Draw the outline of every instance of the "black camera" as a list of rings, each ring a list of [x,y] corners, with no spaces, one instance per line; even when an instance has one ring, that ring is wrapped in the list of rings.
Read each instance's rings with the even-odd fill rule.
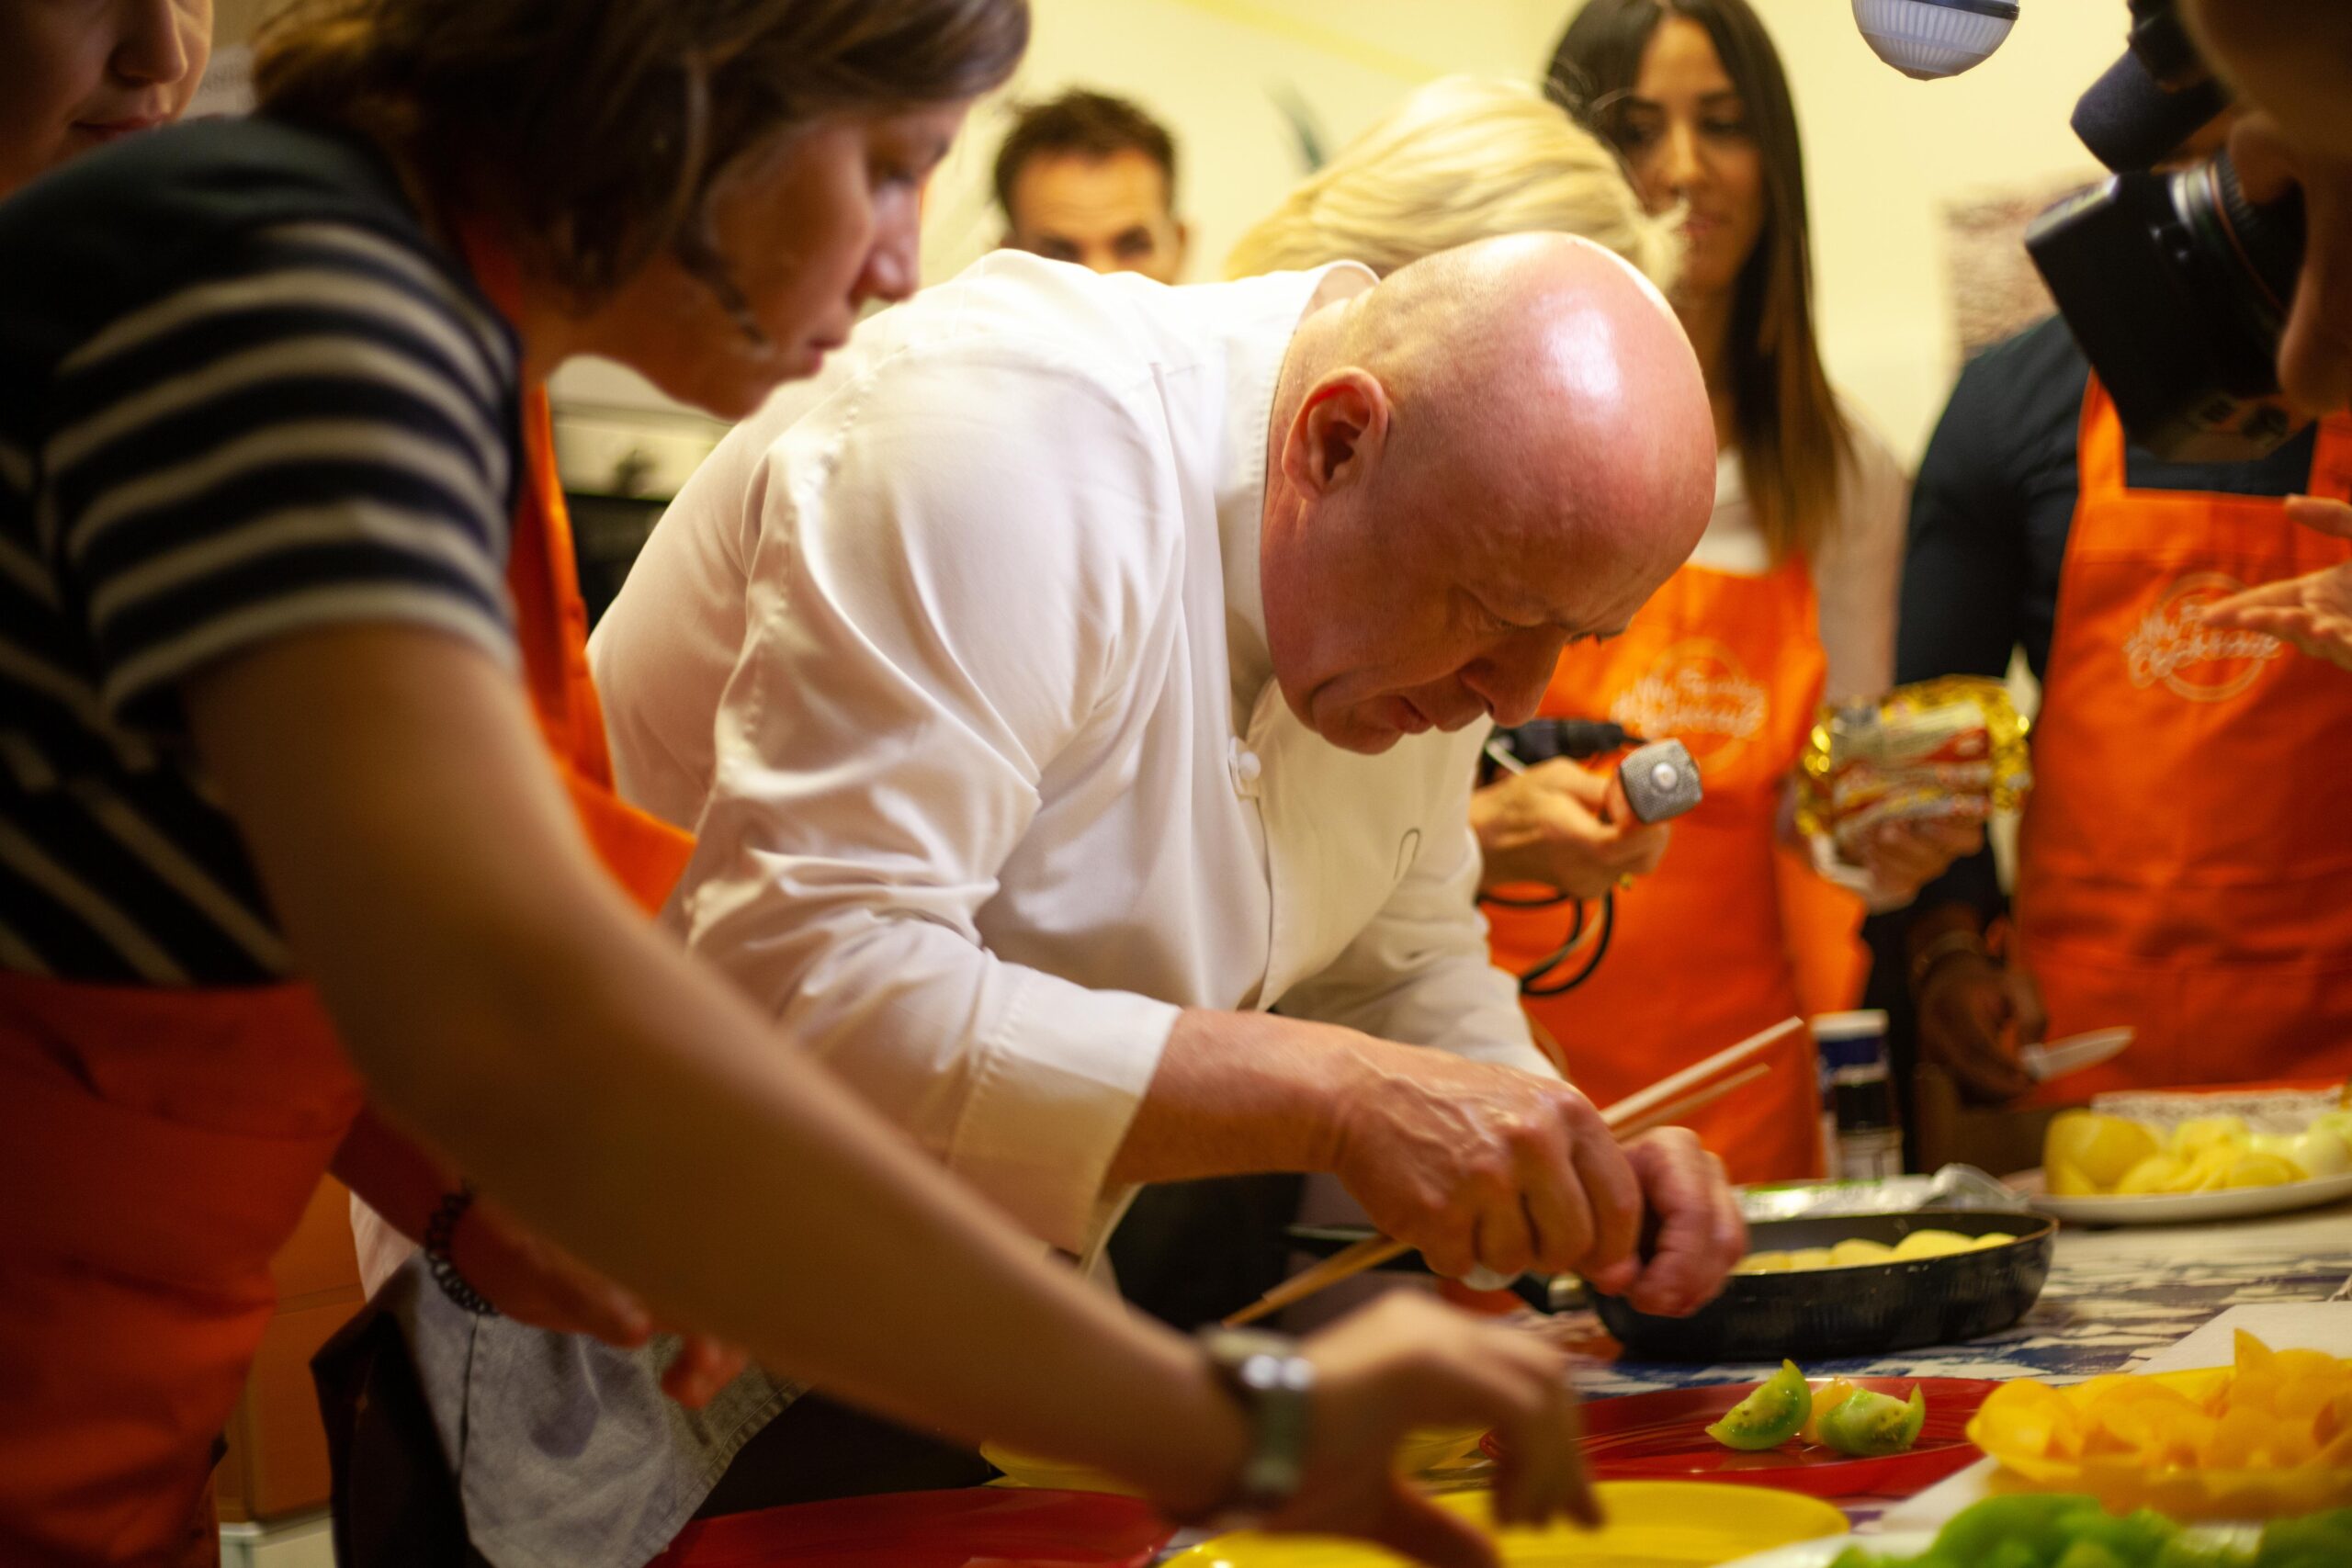
[[[2247,201],[2226,152],[2190,168],[2160,173],[2150,168],[2228,105],[2228,96],[2200,61],[2170,0],[2132,0],[2131,48],[2078,104],[2074,127],[2115,176],[2052,207],[2030,227],[2025,243],[2073,333],[2109,392],[2130,439],[2167,461],[2208,462],[2254,459],[2274,451],[2307,423],[2280,401],[2275,362],[2304,252],[2303,213],[2299,192],[2262,205]]]

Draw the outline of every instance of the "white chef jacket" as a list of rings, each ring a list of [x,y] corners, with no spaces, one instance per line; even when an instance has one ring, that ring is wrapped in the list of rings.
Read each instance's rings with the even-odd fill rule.
[[[1179,289],[1002,252],[860,327],[813,410],[802,397],[735,430],[668,511],[591,644],[621,791],[699,837],[669,914],[689,940],[922,1145],[1046,1241],[1079,1251],[1110,1214],[1103,1184],[1181,1008],[1268,1009],[1546,1074],[1507,976],[1489,964],[1467,803],[1483,729],[1408,738],[1378,758],[1341,751],[1299,724],[1272,682],[1257,578],[1268,420],[1283,352],[1322,272]]]

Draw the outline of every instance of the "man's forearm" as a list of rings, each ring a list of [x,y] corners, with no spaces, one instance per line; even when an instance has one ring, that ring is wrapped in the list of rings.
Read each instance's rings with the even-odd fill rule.
[[[1350,1030],[1270,1014],[1190,1009],[1179,1015],[1143,1100],[1109,1170],[1111,1184],[1155,1183],[1266,1171],[1321,1171],[1332,1167],[1336,1136],[1335,1109],[1366,1068],[1363,1048],[1378,1044]]]

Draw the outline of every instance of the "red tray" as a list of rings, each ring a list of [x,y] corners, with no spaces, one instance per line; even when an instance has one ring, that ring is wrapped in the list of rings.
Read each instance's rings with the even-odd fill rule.
[[[1583,1451],[1595,1479],[1689,1479],[1770,1485],[1824,1498],[1911,1495],[1969,1465],[1982,1453],[1965,1436],[1965,1427],[1998,1382],[1987,1380],[1863,1378],[1851,1380],[1861,1388],[1905,1398],[1916,1384],[1928,1404],[1922,1435],[1910,1451],[1879,1458],[1853,1458],[1824,1447],[1801,1447],[1794,1439],[1774,1450],[1747,1453],[1725,1448],[1704,1432],[1707,1427],[1760,1385],[1751,1382],[1660,1391],[1599,1400],[1583,1406]],[[1481,1446],[1489,1458],[1500,1457],[1497,1436],[1489,1432]]]
[[[1073,1568],[1144,1568],[1173,1535],[1173,1528],[1136,1499],[1098,1494],[1022,1489],[974,1488],[841,1499],[724,1517],[690,1524],[649,1568],[982,1568],[1001,1562]]]

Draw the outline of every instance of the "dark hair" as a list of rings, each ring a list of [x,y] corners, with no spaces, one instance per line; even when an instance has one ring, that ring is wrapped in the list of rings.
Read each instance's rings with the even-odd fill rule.
[[[1835,521],[1840,464],[1851,455],[1851,437],[1820,361],[1812,313],[1809,228],[1798,127],[1785,73],[1770,38],[1747,0],[1590,0],[1569,23],[1553,54],[1544,90],[1601,136],[1623,148],[1624,126],[1617,107],[1636,85],[1644,52],[1655,30],[1670,15],[1703,27],[1724,68],[1744,102],[1751,135],[1762,156],[1766,205],[1762,231],[1737,279],[1726,346],[1740,456],[1751,507],[1775,558],[1815,553]]]
[[[993,173],[995,197],[1008,219],[1012,219],[1013,188],[1023,165],[1040,155],[1074,155],[1100,159],[1125,152],[1138,152],[1159,164],[1172,208],[1177,176],[1177,152],[1170,132],[1140,107],[1125,98],[1081,88],[1073,89],[1053,99],[1022,107],[998,153]]]
[[[582,304],[601,300],[666,248],[741,312],[741,299],[719,263],[707,216],[713,188],[737,159],[793,126],[833,111],[943,104],[985,93],[1012,74],[1029,39],[1027,0],[297,0],[263,31],[254,65],[256,96],[264,112],[299,123],[356,133],[410,158],[436,192],[485,205],[512,221],[518,243]]]

